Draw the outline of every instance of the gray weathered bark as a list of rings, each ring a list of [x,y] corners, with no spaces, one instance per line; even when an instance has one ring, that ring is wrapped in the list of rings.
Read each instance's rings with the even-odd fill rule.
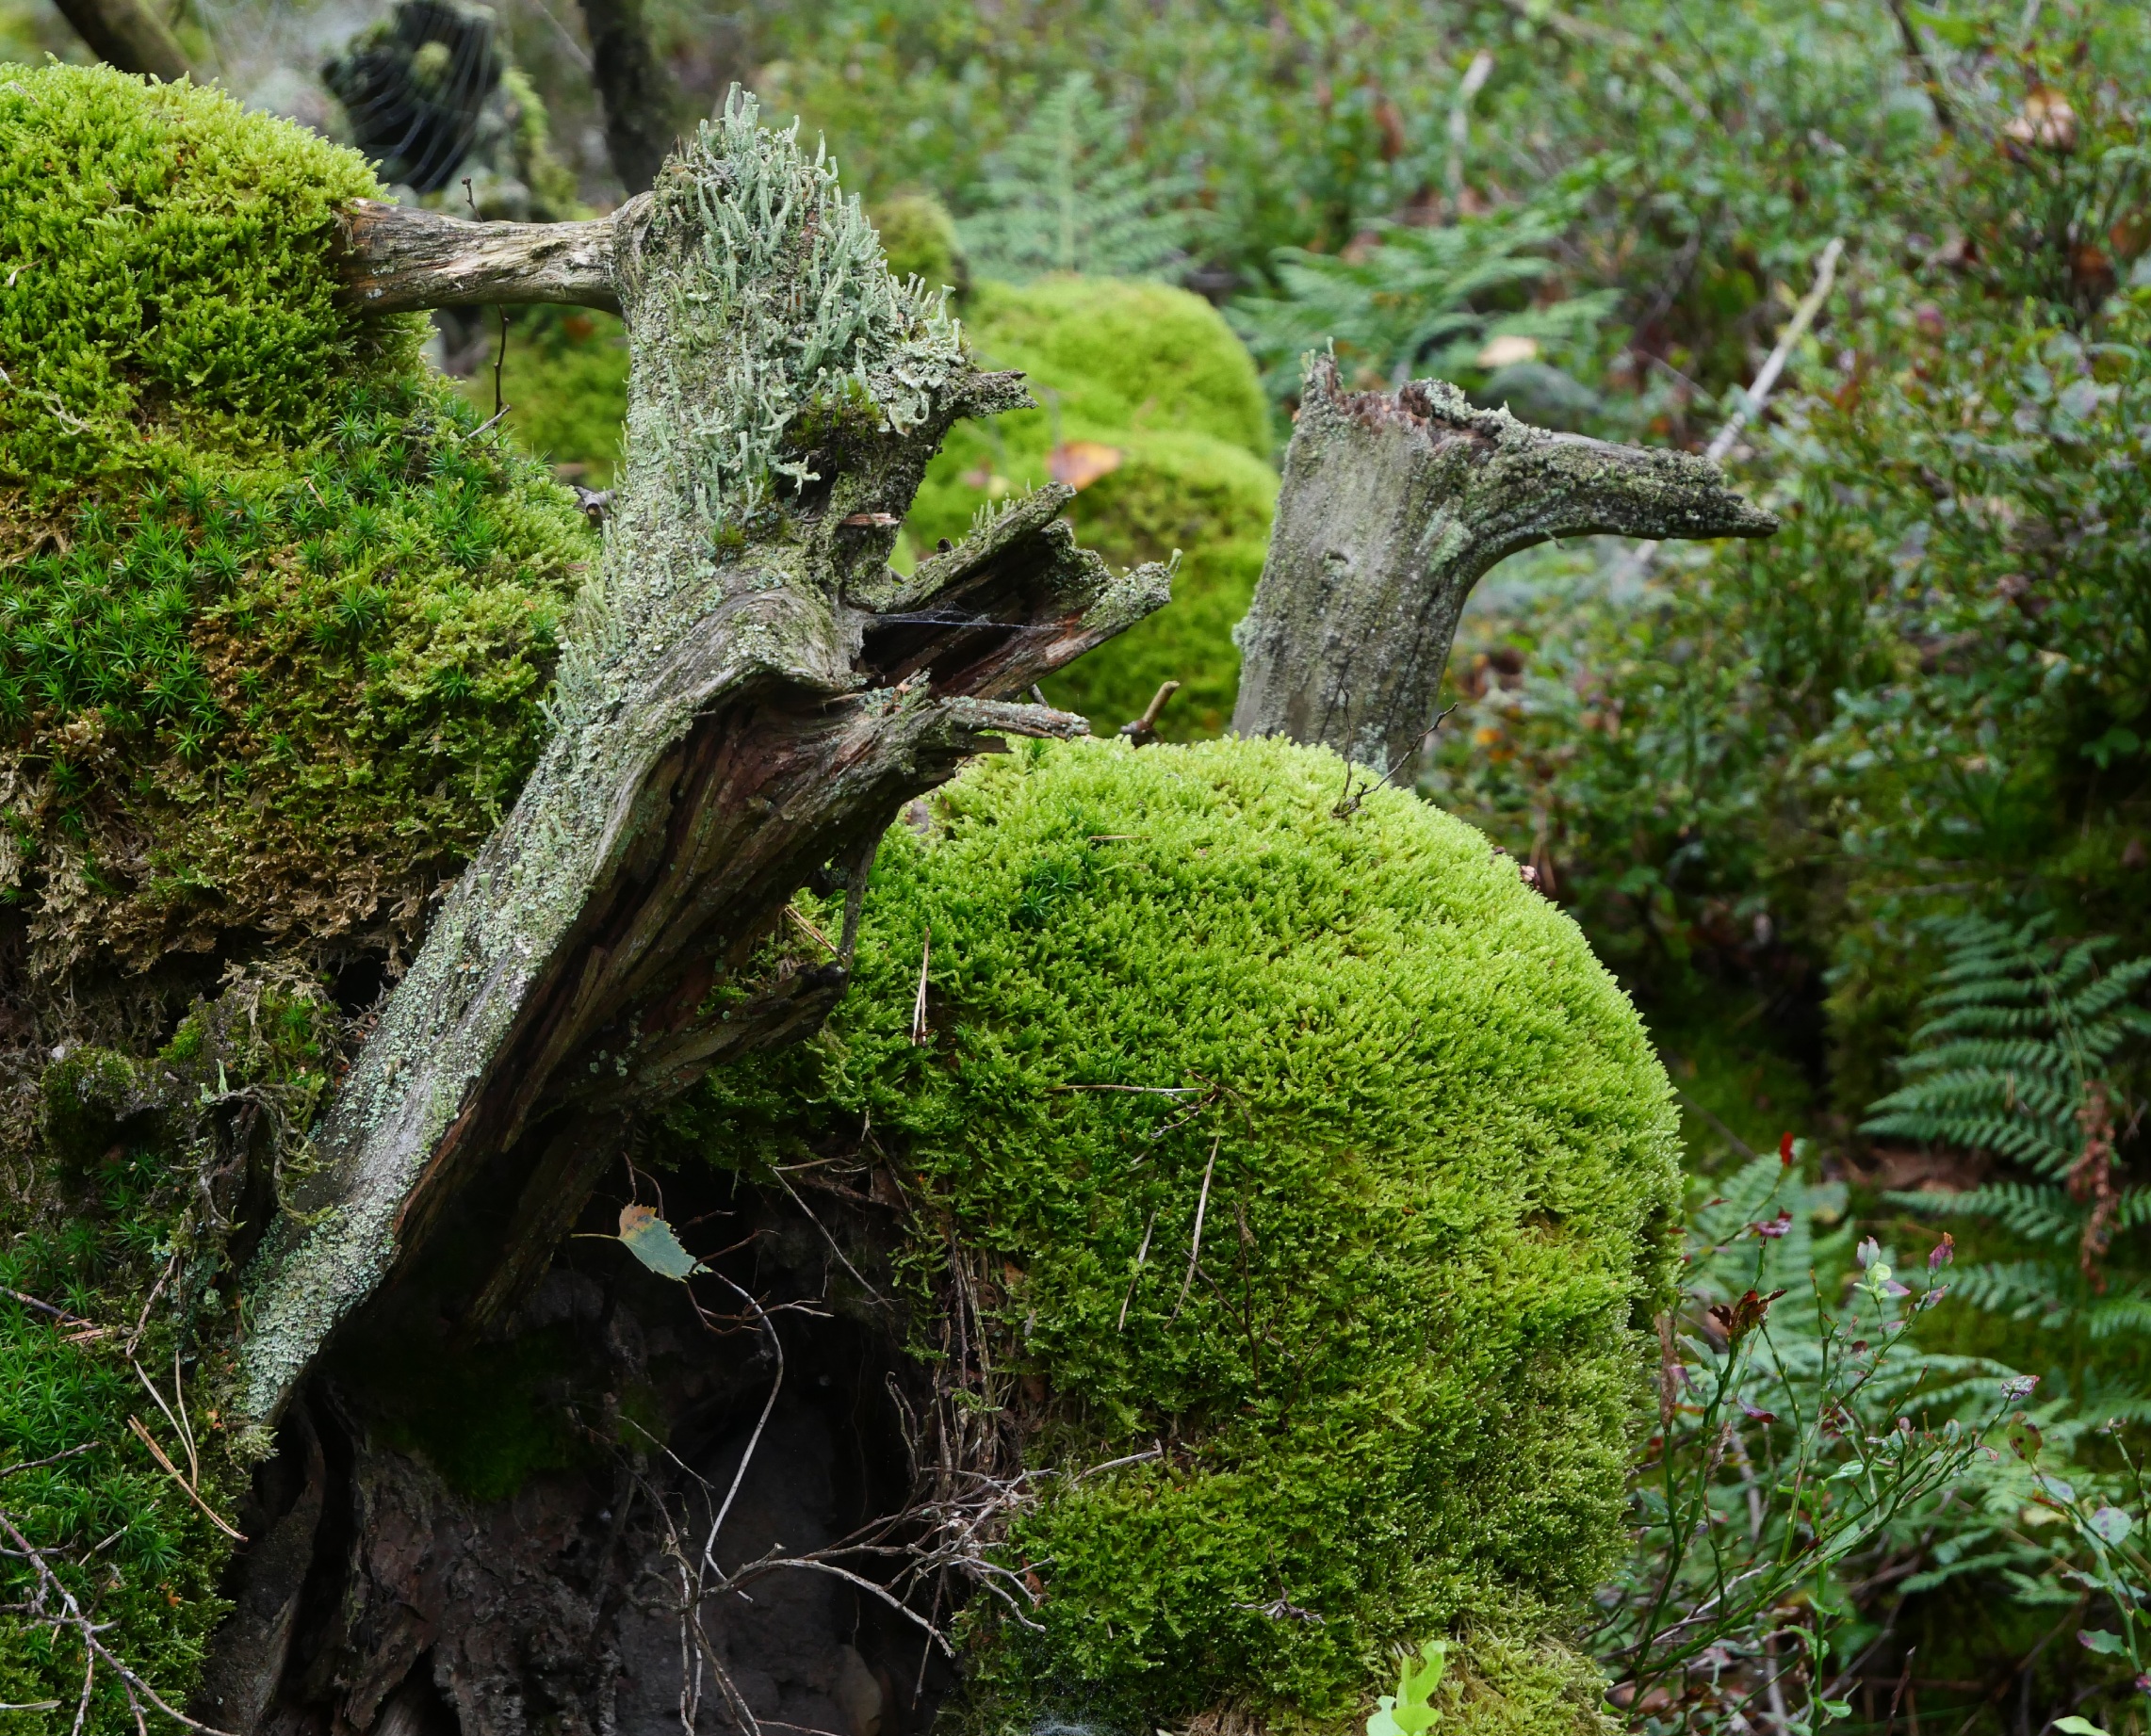
[[[1070,491],[1044,489],[901,579],[886,560],[927,462],[954,419],[1027,403],[1015,376],[977,373],[946,314],[895,284],[857,207],[839,200],[831,172],[739,103],[611,224],[608,258],[631,344],[627,455],[608,531],[602,579],[581,604],[562,652],[550,739],[515,806],[448,898],[322,1123],[318,1168],[272,1238],[251,1284],[235,1403],[250,1425],[271,1424],[329,1335],[425,1242],[481,1173],[524,1178],[507,1249],[455,1299],[474,1325],[501,1316],[582,1201],[609,1152],[603,1130],[685,1088],[720,1057],[811,1030],[843,988],[847,958],[725,996],[797,887],[822,864],[847,859],[862,886],[867,852],[900,807],[1004,734],[1077,735],[1081,719],[1004,700],[1165,602],[1162,569],[1115,576],[1058,519]],[[464,274],[426,267],[454,294]]]
[[[1634,448],[1529,428],[1501,411],[1480,412],[1444,381],[1416,381],[1393,396],[1344,392],[1329,358],[1311,361],[1263,571],[1248,615],[1236,631],[1245,662],[1231,727],[1242,736],[1279,734],[1321,745],[1382,771],[1401,767],[1428,728],[1460,611],[1476,579],[1507,555],[1556,537],[1608,533],[1665,539],[1769,535],[1778,521],[1728,488],[1717,465],[1687,454]]]
[[[353,201],[339,217],[340,265],[348,301],[367,312],[383,313],[444,307],[550,302],[621,310],[616,275],[618,239],[647,219],[647,195],[631,200],[611,216],[579,222],[546,223],[482,222],[372,201]]]

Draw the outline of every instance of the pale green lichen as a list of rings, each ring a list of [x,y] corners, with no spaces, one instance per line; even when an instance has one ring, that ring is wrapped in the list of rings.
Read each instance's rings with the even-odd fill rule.
[[[906,502],[939,430],[966,406],[974,373],[939,297],[892,280],[856,202],[842,199],[830,163],[758,124],[753,99],[736,94],[661,174],[647,218],[624,250],[622,294],[632,347],[627,456],[608,529],[601,580],[586,587],[568,621],[547,714],[552,732],[513,808],[450,895],[330,1113],[320,1140],[330,1167],[316,1196],[320,1216],[301,1232],[286,1222],[267,1252],[253,1290],[236,1403],[252,1421],[272,1420],[325,1336],[390,1270],[407,1195],[604,877],[616,872],[641,784],[715,698],[767,681],[838,695],[860,689],[843,613],[847,579],[879,572],[891,532],[843,527],[848,512]],[[923,683],[872,700],[888,713],[926,714],[935,703]],[[713,539],[728,526],[744,533],[740,552],[726,555]]]
[[[1344,762],[1275,739],[1178,748],[1084,742],[984,762],[936,799],[933,836],[885,839],[848,997],[817,1040],[716,1074],[675,1133],[725,1166],[850,1154],[891,1166],[911,1202],[917,1342],[953,1379],[966,1375],[929,1300],[966,1261],[996,1369],[1040,1498],[1015,1519],[1002,1561],[1044,1588],[1031,1631],[986,1597],[972,1604],[977,1695],[964,1717],[984,1728],[1027,1727],[1041,1714],[1149,1728],[1230,1703],[1277,1722],[1340,1726],[1389,1668],[1387,1648],[1464,1627],[1483,1659],[1458,1677],[1460,1728],[1547,1736],[1590,1726],[1589,1667],[1555,1644],[1621,1545],[1627,1458],[1643,1410],[1644,1333],[1669,1285],[1678,1171],[1671,1094],[1636,1014],[1573,927],[1473,830],[1390,789],[1339,819]],[[1165,1442],[1165,1457],[1081,1479],[1067,1473]],[[930,931],[926,1043],[914,1042],[914,997]]]

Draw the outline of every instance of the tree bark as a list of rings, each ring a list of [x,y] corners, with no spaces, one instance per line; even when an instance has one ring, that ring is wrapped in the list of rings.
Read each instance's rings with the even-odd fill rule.
[[[1728,488],[1717,464],[1682,453],[1634,448],[1528,428],[1502,411],[1479,412],[1444,381],[1414,381],[1393,396],[1342,391],[1330,358],[1312,360],[1293,436],[1264,569],[1248,615],[1236,631],[1245,662],[1231,727],[1242,736],[1279,734],[1319,744],[1383,771],[1401,767],[1427,730],[1462,607],[1477,578],[1505,557],[1552,538],[1605,533],[1665,539],[1769,535],[1778,521]]]
[[[497,304],[566,303],[621,311],[616,271],[618,239],[647,219],[647,196],[631,200],[611,216],[579,222],[544,223],[483,222],[368,200],[353,201],[339,217],[339,243],[346,299],[351,305],[372,313]]]
[[[608,151],[616,174],[629,194],[649,191],[686,119],[684,98],[677,83],[655,53],[640,0],[581,0],[581,9],[592,46],[593,74],[605,114]]]
[[[55,0],[60,11],[94,54],[122,72],[152,76],[171,84],[190,75],[193,69],[167,24],[141,0]]]
[[[1059,520],[1070,490],[1042,489],[902,579],[886,560],[926,463],[953,420],[1028,403],[1016,376],[976,372],[951,321],[889,279],[870,228],[788,137],[761,132],[742,103],[688,151],[658,192],[612,219],[611,242],[575,240],[581,283],[607,258],[631,341],[627,454],[608,531],[602,581],[582,603],[562,650],[550,738],[514,807],[451,893],[322,1121],[318,1167],[271,1237],[251,1283],[236,1407],[257,1429],[273,1423],[322,1344],[465,1200],[516,1199],[494,1265],[456,1274],[441,1305],[478,1324],[500,1317],[594,1183],[594,1133],[683,1090],[721,1057],[810,1031],[843,990],[848,954],[714,1007],[794,893],[823,863],[848,859],[862,888],[866,852],[902,805],[1005,735],[1079,735],[1081,719],[1005,700],[1165,602],[1166,574],[1156,566],[1116,576]],[[458,295],[482,275],[432,261],[404,277]],[[533,241],[522,283],[562,280],[557,253]]]

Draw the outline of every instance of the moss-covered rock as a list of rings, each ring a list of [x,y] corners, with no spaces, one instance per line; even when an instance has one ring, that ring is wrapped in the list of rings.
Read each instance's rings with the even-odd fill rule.
[[[1050,699],[1088,715],[1096,732],[1108,735],[1141,711],[1165,679],[1184,684],[1161,724],[1168,739],[1217,735],[1229,722],[1239,667],[1230,630],[1245,614],[1261,571],[1277,488],[1268,410],[1253,363],[1225,322],[1200,297],[1164,285],[1107,279],[1052,278],[1024,286],[981,284],[967,309],[967,329],[983,364],[1024,370],[1042,408],[957,428],[932,467],[905,527],[915,548],[958,537],[981,504],[1035,488],[1057,474],[1081,487],[1070,515],[1083,540],[1118,564],[1181,555],[1171,605],[1047,684]]]
[[[0,896],[25,909],[33,966],[46,974],[102,958],[139,970],[174,950],[219,951],[242,935],[287,944],[357,934],[389,947],[414,932],[427,894],[489,831],[531,763],[558,623],[596,544],[569,496],[536,466],[474,430],[479,418],[418,360],[421,320],[357,316],[339,305],[330,258],[335,203],[380,190],[357,155],[204,89],[149,86],[105,69],[49,66],[0,85],[0,361],[14,387],[0,398]]]
[[[336,203],[381,191],[363,158],[212,91],[56,63],[0,81],[0,1452],[9,1517],[105,1624],[104,1641],[175,1703],[185,1703],[221,1607],[216,1590],[230,1542],[152,1453],[132,1417],[228,1522],[249,1486],[220,1426],[217,1389],[236,1329],[235,1270],[278,1209],[350,1033],[322,970],[363,951],[387,965],[423,925],[429,896],[489,831],[536,754],[559,621],[596,544],[570,496],[530,461],[474,432],[480,418],[420,361],[422,319],[359,316],[340,305],[331,256]],[[81,1653],[32,1621],[0,1621],[0,1702],[77,1704]],[[117,1677],[97,1673],[88,1728],[135,1728]],[[30,1580],[19,1560],[1,1575],[0,1601],[18,1602]]]
[[[713,1077],[679,1131],[723,1165],[859,1152],[888,1164],[911,1203],[922,1350],[955,1386],[1011,1419],[1037,1481],[1002,1555],[1043,1592],[1029,1629],[984,1596],[972,1604],[981,1717],[1017,1719],[1051,1707],[1151,1727],[1231,1703],[1268,1718],[1337,1725],[1375,1688],[1393,1647],[1462,1626],[1475,1631],[1453,1687],[1458,1728],[1547,1732],[1591,1720],[1590,1670],[1553,1641],[1621,1546],[1625,1468],[1645,1363],[1638,1333],[1668,1286],[1677,1176],[1670,1091],[1634,1011],[1573,927],[1472,829],[1393,790],[1339,818],[1343,761],[1276,740],[1175,748],[1089,742],[985,762],[940,796],[926,836],[901,828],[883,845],[848,1000],[811,1044]],[[927,960],[924,1041],[914,1040],[921,960]],[[1087,1477],[1080,1467],[1150,1455]]]

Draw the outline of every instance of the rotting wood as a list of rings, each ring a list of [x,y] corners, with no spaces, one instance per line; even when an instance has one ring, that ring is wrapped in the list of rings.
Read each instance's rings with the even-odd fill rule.
[[[1360,763],[1391,772],[1416,751],[1428,726],[1461,610],[1475,581],[1506,556],[1554,538],[1605,533],[1665,539],[1769,535],[1778,522],[1728,487],[1717,465],[1688,454],[1639,449],[1530,428],[1502,411],[1479,411],[1445,381],[1418,381],[1393,395],[1344,391],[1330,357],[1311,359],[1263,575],[1248,615],[1236,631],[1244,661],[1232,728],[1243,736],[1279,734],[1328,746]]]
[[[688,107],[676,80],[654,48],[641,0],[581,0],[580,9],[591,44],[591,73],[602,105],[608,153],[615,172],[630,194],[648,191],[677,138]]]
[[[1076,736],[1082,719],[1006,700],[1165,601],[1164,568],[1114,576],[1059,518],[1071,492],[1055,484],[1012,506],[904,579],[887,566],[896,528],[943,433],[955,419],[1027,404],[1017,377],[976,371],[944,312],[889,277],[869,225],[793,138],[762,130],[742,99],[666,168],[654,194],[554,245],[527,231],[474,267],[462,231],[358,216],[354,253],[383,261],[370,308],[554,285],[561,299],[594,299],[602,270],[627,322],[631,361],[627,456],[607,533],[604,567],[565,636],[547,744],[513,808],[448,897],[321,1122],[319,1159],[252,1275],[234,1403],[261,1444],[324,1341],[465,1201],[501,1192],[515,1203],[497,1264],[444,1299],[477,1329],[504,1314],[595,1179],[598,1129],[686,1088],[720,1058],[810,1032],[843,991],[843,959],[727,994],[795,891],[824,863],[861,856],[904,803],[1005,735]]]

